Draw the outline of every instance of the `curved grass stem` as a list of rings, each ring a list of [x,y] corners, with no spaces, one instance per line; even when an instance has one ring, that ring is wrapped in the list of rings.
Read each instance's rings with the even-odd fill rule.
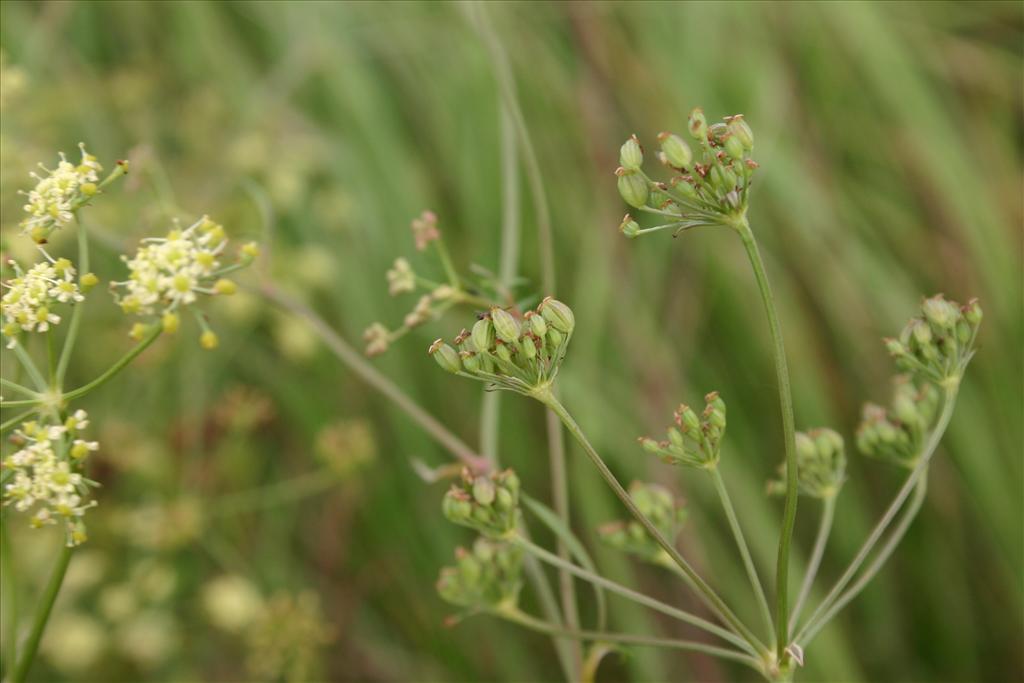
[[[154,324],[146,336],[102,374],[90,382],[63,395],[64,401],[69,401],[80,397],[100,387],[110,380],[129,364],[158,338],[163,331],[161,325]]]
[[[71,356],[76,343],[84,308],[84,301],[77,303],[74,307],[54,375],[54,384],[56,388],[62,387]],[[88,231],[79,211],[75,215],[77,226],[78,248],[78,261],[77,265],[80,282],[82,276],[89,271],[89,254]]]

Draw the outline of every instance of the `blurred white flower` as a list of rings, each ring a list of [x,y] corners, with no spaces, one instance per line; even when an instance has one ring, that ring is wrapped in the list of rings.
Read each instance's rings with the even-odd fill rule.
[[[40,164],[46,175],[41,176],[34,172],[29,175],[37,181],[35,187],[26,194],[27,200],[23,208],[30,215],[22,221],[23,232],[44,236],[47,231],[64,226],[72,220],[74,210],[97,191],[98,174],[102,169],[96,158],[85,150],[84,143],[80,143],[81,161],[77,166],[68,161],[63,153],[59,153],[60,160],[55,170],[48,170]]]

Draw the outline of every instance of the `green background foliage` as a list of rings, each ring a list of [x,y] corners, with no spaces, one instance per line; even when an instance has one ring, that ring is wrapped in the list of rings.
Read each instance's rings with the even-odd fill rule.
[[[783,454],[767,327],[739,241],[722,228],[628,242],[616,232],[624,208],[614,188],[618,145],[635,131],[651,150],[659,130],[683,130],[689,108],[701,104],[710,117],[743,112],[754,129],[759,163],[750,216],[775,287],[788,347],[798,428],[830,425],[850,438],[864,400],[887,401],[893,366],[878,339],[896,333],[926,294],[981,298],[987,316],[956,414],[934,464],[926,507],[887,569],[812,645],[802,680],[1021,680],[1022,476],[1022,38],[1024,18],[1020,3],[634,3],[486,4],[486,11],[511,60],[521,107],[538,153],[553,219],[559,297],[574,307],[578,328],[561,375],[564,401],[621,479],[658,480],[689,500],[681,548],[752,624],[757,619],[734,547],[707,480],[654,462],[634,443],[637,435],[661,433],[675,406],[717,388],[730,406],[722,466],[763,576],[772,576],[781,502],[763,493]],[[396,324],[415,301],[388,297],[383,274],[397,255],[439,278],[437,265],[414,251],[408,222],[426,207],[434,210],[457,263],[497,269],[502,205],[499,96],[490,52],[460,6],[449,4],[4,2],[0,11],[5,70],[2,129],[2,217],[5,245],[14,250],[26,170],[83,140],[109,169],[115,158],[130,157],[134,173],[86,213],[101,244],[94,269],[107,279],[120,274],[117,254],[170,224],[209,212],[238,238],[272,239],[273,276],[319,311],[353,344],[372,321]],[[557,680],[559,667],[548,640],[486,618],[444,628],[447,608],[432,590],[438,570],[471,535],[440,517],[441,484],[426,485],[409,466],[412,457],[439,466],[449,457],[405,416],[336,361],[306,327],[248,293],[211,309],[221,348],[200,353],[190,320],[176,339],[161,339],[127,375],[87,400],[103,449],[92,470],[102,483],[83,555],[96,571],[62,597],[57,613],[103,614],[103,589],[154,563],[173,574],[173,590],[149,607],[165,630],[165,654],[142,663],[118,650],[116,611],[97,653],[59,674],[72,680],[248,680],[245,641],[215,629],[200,606],[202,586],[225,571],[246,576],[266,594],[314,590],[334,637],[312,669],[330,680]],[[480,387],[442,373],[424,353],[429,341],[471,323],[471,310],[416,330],[373,363],[469,443],[479,443]],[[569,446],[573,521],[606,574],[687,608],[700,609],[694,596],[667,576],[596,546],[594,528],[624,513],[580,452]],[[853,455],[821,576],[835,578],[900,484],[900,471]],[[545,500],[549,488],[543,413],[532,401],[501,397],[500,458],[520,472],[526,490]],[[638,649],[606,663],[600,680],[740,680],[753,674],[700,656]],[[89,379],[127,348],[127,323],[102,291],[93,298],[71,384]],[[18,530],[16,560],[27,603],[57,536]],[[523,292],[539,293],[540,261],[529,184],[520,177]],[[614,629],[692,637],[686,629],[613,599]],[[815,502],[802,500],[796,532],[802,559],[814,535]],[[263,490],[298,476],[309,495],[290,501]],[[33,674],[38,681],[55,677],[54,642]],[[375,448],[360,447],[351,432],[372,432]],[[349,432],[334,443],[324,429],[341,423]],[[590,593],[580,587],[583,615],[593,614]],[[326,452],[344,462],[333,471],[317,454]]]

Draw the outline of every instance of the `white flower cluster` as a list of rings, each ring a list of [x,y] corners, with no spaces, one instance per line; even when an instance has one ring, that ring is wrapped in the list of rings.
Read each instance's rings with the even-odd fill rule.
[[[8,261],[15,272],[15,277],[1,285],[6,289],[0,301],[0,311],[4,321],[3,334],[11,339],[7,348],[12,348],[16,343],[17,335],[22,331],[46,332],[51,326],[59,323],[62,318],[51,310],[56,303],[80,303],[84,298],[75,279],[76,270],[68,259],[62,258],[54,261],[46,261],[35,264],[25,273],[15,261]]]
[[[195,302],[198,294],[233,293],[235,284],[227,280],[213,281],[221,264],[218,259],[228,244],[224,227],[205,216],[185,230],[176,229],[169,232],[165,238],[146,238],[133,258],[122,257],[130,270],[129,280],[111,283],[125,292],[117,301],[125,313],[147,315],[171,312]]]
[[[21,449],[3,459],[4,479],[6,483],[3,489],[4,505],[12,505],[19,513],[35,510],[30,521],[33,527],[65,523],[68,546],[78,545],[86,540],[86,529],[82,518],[87,510],[96,505],[95,501],[85,502],[90,487],[97,484],[81,475],[81,464],[89,453],[98,449],[99,443],[78,438],[80,431],[89,425],[88,416],[84,410],[78,410],[61,425],[41,423],[33,421],[23,423],[22,428],[15,431],[12,439]]]
[[[97,191],[98,174],[102,169],[95,156],[86,152],[84,143],[80,143],[81,161],[77,166],[68,161],[63,153],[60,153],[60,161],[54,171],[39,165],[47,174],[42,177],[33,172],[29,174],[37,181],[36,185],[27,195],[27,202],[23,208],[30,215],[22,221],[23,232],[32,233],[34,237],[43,236],[51,230],[65,225],[72,220],[74,210]]]

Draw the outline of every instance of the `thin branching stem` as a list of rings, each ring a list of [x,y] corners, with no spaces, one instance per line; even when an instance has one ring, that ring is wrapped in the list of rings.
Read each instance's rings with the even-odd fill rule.
[[[728,492],[718,467],[714,466],[707,469],[714,483],[743,562],[750,583],[759,607],[761,615],[770,637],[772,637],[773,627],[771,612],[759,577]]]
[[[751,654],[756,656],[757,651],[743,639],[730,631],[700,617],[669,605],[661,601],[641,593],[563,560],[554,554],[520,536],[514,536],[511,541],[544,562],[565,570],[580,578],[646,607],[706,631],[723,639]]]
[[[40,394],[36,391],[10,380],[0,378],[0,386],[23,394],[37,400],[40,398]]]
[[[899,522],[884,545],[879,551],[875,559],[861,575],[833,604],[822,616],[816,624],[809,629],[803,638],[802,643],[805,648],[819,631],[874,578],[902,540],[925,500],[927,489],[927,473],[919,481],[914,491],[914,496]]]
[[[816,577],[832,527],[836,500],[835,495],[830,495],[822,500],[822,511],[812,552],[798,596],[790,615],[789,631],[790,635],[798,622],[799,616],[813,587],[814,581]]]
[[[607,643],[614,643],[675,649],[698,652],[725,659],[740,662],[757,670],[761,670],[757,659],[748,654],[695,641],[679,640],[629,634],[610,633],[601,631],[583,631],[565,628],[549,623],[527,614],[515,607],[504,607],[492,611],[495,615],[532,630],[550,635],[567,637],[575,639]]]
[[[699,575],[672,544],[668,541],[656,526],[642,513],[586,437],[582,430],[565,408],[549,390],[535,391],[534,396],[547,405],[557,414],[568,430],[582,447],[607,483],[631,513],[670,557],[689,578],[701,599],[726,625],[758,651],[765,651],[765,646],[735,614],[724,601]]]
[[[76,343],[84,309],[84,301],[75,304],[70,320],[67,334],[65,338],[55,372],[55,387],[62,387],[68,366]],[[89,255],[88,231],[79,211],[75,215],[77,224],[78,252],[78,265],[79,283],[83,275],[89,272],[90,265]]]
[[[949,423],[954,409],[958,391],[959,377],[954,377],[944,388],[943,408],[939,418],[923,448],[916,465],[888,508],[845,571],[794,639],[797,644],[802,644],[808,633],[819,630],[831,616],[830,608],[840,596],[842,591],[852,579],[921,479],[926,476],[928,465]]]
[[[160,336],[163,330],[161,325],[154,324],[145,336],[123,356],[98,377],[86,384],[63,395],[65,401],[73,400],[94,390],[108,382],[145,350]]]

